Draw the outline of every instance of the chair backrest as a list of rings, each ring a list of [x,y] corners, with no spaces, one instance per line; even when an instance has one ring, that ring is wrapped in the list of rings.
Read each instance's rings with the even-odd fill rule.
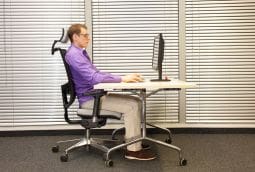
[[[59,50],[62,58],[62,62],[63,61],[67,76],[68,82],[61,87],[62,89],[62,96],[67,95],[65,96],[69,95],[70,97],[69,96],[69,101],[64,101],[64,106],[65,108],[69,108],[74,101],[75,101],[76,97],[75,87],[74,83],[72,79],[72,76],[70,68],[68,64],[66,63],[65,58],[66,50],[60,48]],[[67,93],[63,94],[63,91]],[[68,87],[68,88],[65,87],[69,86]]]
[[[54,40],[53,44],[52,45],[52,50],[51,48],[52,56],[55,52],[59,51],[64,65],[67,76],[68,82],[62,85],[61,86],[62,96],[64,111],[65,111],[64,116],[66,121],[71,124],[76,124],[81,122],[81,120],[71,120],[68,115],[68,108],[72,105],[76,98],[75,87],[74,83],[73,83],[71,71],[69,66],[66,62],[65,60],[66,50],[62,48],[58,47],[57,48],[55,47],[58,42],[65,43],[67,43],[68,40],[67,33],[63,27],[62,32],[62,34],[59,40]]]

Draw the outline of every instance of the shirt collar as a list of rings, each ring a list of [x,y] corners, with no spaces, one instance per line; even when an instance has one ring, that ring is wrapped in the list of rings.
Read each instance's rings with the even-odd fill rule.
[[[76,45],[72,43],[71,46],[72,47],[76,49],[78,51],[82,53],[84,50],[85,49],[75,46]]]
[[[71,44],[71,48],[72,47],[80,53],[84,55],[86,58],[90,60],[90,58],[86,50],[82,48],[75,46],[75,44]]]

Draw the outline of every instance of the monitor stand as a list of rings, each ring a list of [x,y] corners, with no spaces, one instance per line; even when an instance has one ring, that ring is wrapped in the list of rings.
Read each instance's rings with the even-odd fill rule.
[[[149,81],[154,82],[168,82],[172,80],[168,79],[152,79]]]

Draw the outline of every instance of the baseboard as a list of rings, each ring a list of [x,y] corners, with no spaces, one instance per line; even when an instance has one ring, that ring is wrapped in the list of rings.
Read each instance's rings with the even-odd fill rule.
[[[173,134],[255,134],[255,128],[172,128],[170,129]],[[69,135],[82,135],[86,132],[85,131],[81,129],[77,129],[73,130],[44,130],[38,131],[40,130],[36,130],[26,131],[28,130],[22,131],[0,131],[0,137],[11,137],[16,136],[14,137],[23,136],[48,136]],[[92,130],[91,134],[98,135],[110,135],[113,131],[113,129],[95,129],[93,130]],[[147,134],[163,134],[164,132],[165,131],[159,129],[153,128],[148,128],[147,130]],[[119,134],[124,134],[124,131],[120,131]]]
[[[174,134],[255,134],[255,128],[176,128],[172,130]]]

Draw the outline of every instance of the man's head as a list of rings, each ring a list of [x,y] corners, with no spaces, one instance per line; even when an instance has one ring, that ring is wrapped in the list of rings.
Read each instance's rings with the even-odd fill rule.
[[[72,43],[76,45],[78,47],[82,48],[86,48],[88,45],[90,39],[89,38],[89,34],[87,33],[87,29],[86,25],[82,24],[74,24],[70,26],[68,30],[68,34],[67,32],[69,38],[71,42]]]

